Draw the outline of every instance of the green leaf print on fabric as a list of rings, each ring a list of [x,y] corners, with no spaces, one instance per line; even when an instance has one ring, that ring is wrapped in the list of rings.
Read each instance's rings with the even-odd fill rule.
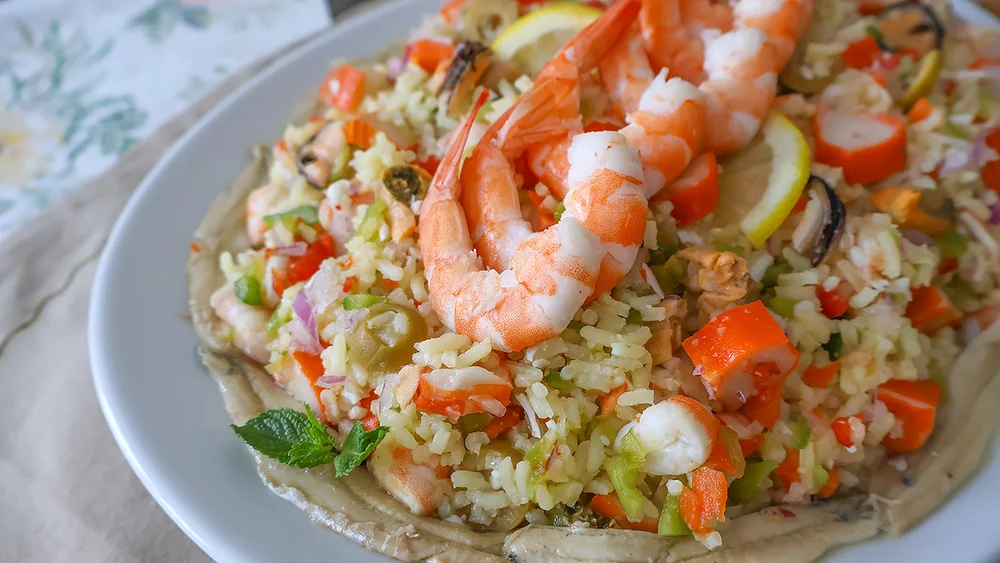
[[[138,15],[129,22],[129,28],[143,28],[153,42],[161,43],[180,24],[196,29],[205,29],[211,22],[211,15],[207,7],[195,5],[187,5],[181,0],[159,0],[150,7]]]

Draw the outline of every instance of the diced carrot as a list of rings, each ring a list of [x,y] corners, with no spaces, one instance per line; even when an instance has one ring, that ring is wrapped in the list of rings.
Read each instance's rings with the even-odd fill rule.
[[[796,449],[785,447],[786,457],[776,469],[771,473],[781,479],[783,485],[786,490],[794,483],[800,482],[801,477],[798,471],[800,460],[800,452]]]
[[[981,171],[981,177],[986,187],[991,190],[1000,194],[1000,160],[991,160],[982,166]],[[1000,152],[1000,128],[994,130],[986,136],[985,141],[987,146]]]
[[[849,302],[853,292],[853,288],[848,282],[842,281],[837,287],[830,291],[828,291],[821,286],[816,286],[816,294],[821,306],[822,313],[828,318],[834,319],[843,316],[849,309]]]
[[[695,365],[695,373],[701,377],[713,399],[721,401],[732,411],[742,406],[743,398],[755,395],[761,386],[779,382],[798,365],[799,353],[760,300],[746,305],[727,310],[708,322],[697,332],[683,342],[682,346]],[[761,369],[762,362],[774,365],[765,371],[770,376],[762,380],[756,376],[765,373]]]
[[[981,331],[986,331],[1000,316],[1000,303],[987,305],[986,305],[970,315],[976,322]]]
[[[913,326],[919,331],[929,335],[933,335],[945,326],[953,326],[963,319],[961,312],[952,304],[947,296],[936,286],[924,286],[912,290],[913,294],[912,299],[905,311],[906,316],[910,319]]]
[[[468,0],[449,0],[442,8],[440,12],[444,19],[448,22],[453,24],[457,22],[459,18],[461,10],[463,9]]]
[[[885,9],[882,3],[870,1],[861,1],[857,7],[859,15],[866,16],[870,16],[879,14]]]
[[[542,206],[544,198],[532,189],[528,189],[526,193],[534,208],[538,217],[538,230],[543,230],[555,224],[556,220],[552,211]]]
[[[891,380],[877,387],[877,397],[895,417],[897,421],[902,423],[902,436],[894,437],[890,434],[883,439],[883,444],[893,453],[898,454],[912,452],[923,445],[933,430],[936,412],[941,397],[941,386],[929,380]]]
[[[938,275],[945,275],[952,272],[956,271],[960,265],[958,259],[954,257],[948,257],[941,260],[938,269]]]
[[[426,72],[430,73],[434,71],[442,61],[450,60],[454,53],[454,46],[450,44],[430,39],[420,39],[411,44],[410,49],[410,60]]]
[[[743,455],[746,457],[760,448],[764,441],[764,435],[756,435],[746,439],[740,439],[740,444]]]
[[[456,385],[455,381],[448,378],[443,382],[434,376],[441,371],[437,370],[421,374],[414,403],[420,412],[438,414],[456,419],[467,414],[489,412],[483,402],[490,401],[495,406],[505,408],[509,405],[512,388],[510,381],[495,373],[493,381],[472,380],[467,386]]]
[[[327,233],[318,234],[316,241],[309,245],[303,255],[291,259],[285,273],[285,282],[290,285],[306,281],[316,273],[323,261],[335,255],[332,239]]]
[[[191,241],[190,246],[190,250],[194,253],[200,253],[201,249],[200,245],[196,242]]]
[[[373,143],[374,137],[377,131],[374,127],[365,121],[358,119],[350,119],[344,125],[344,131],[345,139],[348,144],[356,146],[364,150],[370,149]]]
[[[806,208],[810,199],[809,196],[803,196],[798,199],[796,203],[791,210],[790,215],[794,215],[803,212]]]
[[[802,379],[803,383],[811,387],[820,388],[824,388],[828,387],[830,383],[839,371],[840,363],[840,359],[822,366],[810,365],[803,374]]]
[[[680,505],[680,513],[686,524],[691,530],[698,532],[705,532],[713,528],[716,523],[725,521],[725,507],[728,496],[728,487],[725,475],[720,471],[702,466],[693,472],[691,478],[691,488],[685,487],[681,494]]]
[[[364,97],[366,77],[364,72],[349,65],[344,65],[332,69],[324,80],[318,95],[319,101],[326,105],[335,107],[346,112],[354,111]]]
[[[842,168],[846,180],[853,184],[863,184],[876,182],[906,168],[906,123],[886,113],[858,113],[826,109],[821,106],[817,109],[814,119],[815,145],[815,159],[822,164]]]
[[[831,423],[831,427],[838,442],[844,447],[849,448],[854,446],[854,442],[852,438],[852,433],[850,421],[850,417],[838,417]]]
[[[490,422],[484,431],[492,439],[496,438],[506,431],[512,428],[521,422],[524,418],[524,412],[519,408],[509,407],[502,417],[494,417]]]
[[[717,161],[714,153],[709,152],[701,155],[694,159],[680,176],[656,195],[654,199],[667,199],[674,205],[671,214],[677,221],[678,226],[684,226],[689,225],[703,218],[714,211],[718,202],[719,190]]]
[[[918,99],[910,109],[907,115],[908,118],[911,123],[915,123],[923,120],[930,116],[933,109],[933,107],[926,97]]]
[[[374,430],[380,426],[380,422],[376,414],[371,411],[371,403],[379,397],[374,390],[366,397],[359,402],[359,406],[368,411],[366,416],[361,419],[363,427],[366,431],[370,431]]]
[[[311,354],[304,351],[297,350],[292,352],[292,357],[298,365],[304,376],[309,380],[312,385],[313,389],[319,409],[320,416],[325,416],[325,407],[323,402],[320,397],[324,388],[316,385],[317,380],[324,375],[325,369],[320,355],[316,354]]]
[[[876,39],[866,35],[865,37],[849,44],[842,53],[842,59],[845,66],[854,69],[865,69],[871,67],[881,56],[882,52]]]
[[[735,478],[742,477],[745,470],[745,455],[742,451],[742,446],[736,433],[731,429],[725,426],[721,426],[718,433],[718,437],[704,465],[723,472]]]
[[[614,413],[617,406],[618,399],[627,389],[627,384],[622,385],[613,389],[608,393],[602,396],[599,400],[600,411],[596,418],[603,419]]]
[[[820,498],[829,498],[835,493],[840,483],[839,467],[835,466],[829,471],[829,480],[819,491],[816,496]]]
[[[615,521],[621,528],[644,531],[654,533],[658,532],[658,519],[651,517],[647,517],[639,522],[634,522],[630,521],[624,508],[621,504],[616,494],[612,492],[608,495],[598,494],[593,497],[589,503],[589,507],[598,513]]]
[[[434,156],[428,156],[426,159],[413,161],[411,164],[417,166],[421,168],[433,176],[435,174],[440,164],[440,159]]]
[[[905,229],[919,230],[933,236],[940,236],[948,232],[952,225],[947,219],[936,217],[918,208],[922,194],[922,190],[903,187],[888,187],[868,197],[876,209],[891,216],[895,222]]]
[[[351,293],[360,281],[356,277],[352,276],[346,279],[344,283],[342,288],[344,293]]]

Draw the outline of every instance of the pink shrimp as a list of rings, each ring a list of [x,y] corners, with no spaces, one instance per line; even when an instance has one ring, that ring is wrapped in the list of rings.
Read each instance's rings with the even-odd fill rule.
[[[646,203],[638,177],[642,172],[637,150],[628,146],[621,134],[603,132],[578,135],[569,151],[574,183],[567,197],[567,210],[555,225],[527,236],[510,255],[510,267],[499,270],[484,269],[474,249],[465,212],[459,200],[463,189],[516,191],[516,184],[511,183],[512,167],[493,142],[481,142],[459,177],[460,160],[476,116],[488,97],[485,92],[457,131],[421,206],[420,244],[433,306],[445,326],[478,341],[489,339],[497,350],[517,351],[559,335],[596,287],[599,272],[607,254],[599,236],[585,226],[601,219],[612,229],[620,222],[646,222]],[[486,169],[476,161],[498,166],[498,174],[479,179],[475,184],[470,181]]]
[[[267,333],[267,325],[270,315],[266,309],[249,305],[245,303],[236,296],[233,284],[227,283],[211,295],[210,304],[217,316],[231,328],[233,342],[238,349],[252,359],[263,364],[269,362],[270,354],[268,347],[270,339]]]
[[[369,467],[374,477],[383,489],[408,507],[413,514],[423,515],[436,511],[445,491],[439,484],[450,475],[450,468],[441,465],[440,456],[432,455],[426,460],[419,462],[415,461],[411,451],[390,438],[378,446],[369,462]]]
[[[287,191],[275,184],[267,184],[254,190],[248,195],[246,206],[247,232],[250,241],[253,246],[258,246],[264,243],[264,234],[269,228],[264,220],[265,216],[279,212],[287,207],[282,207],[282,201],[287,195]]]

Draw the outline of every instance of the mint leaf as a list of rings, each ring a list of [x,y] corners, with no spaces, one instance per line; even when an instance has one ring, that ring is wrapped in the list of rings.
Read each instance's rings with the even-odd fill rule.
[[[231,425],[235,432],[249,445],[262,454],[282,463],[302,468],[307,468],[330,462],[333,457],[334,443],[322,424],[313,416],[307,404],[305,413],[286,408],[268,410],[251,419],[243,426]]]
[[[390,429],[385,426],[381,426],[371,431],[365,431],[362,423],[358,421],[352,428],[341,447],[341,453],[334,459],[335,475],[339,478],[347,475],[361,465],[382,440]]]

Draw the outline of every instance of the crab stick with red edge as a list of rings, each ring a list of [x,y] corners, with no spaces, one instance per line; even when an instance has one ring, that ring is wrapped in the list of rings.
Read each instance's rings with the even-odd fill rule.
[[[454,53],[454,45],[431,39],[421,39],[414,42],[410,48],[410,60],[415,64],[428,73],[432,73],[442,61],[446,61],[451,59]]]
[[[487,412],[499,416],[504,415],[506,407],[510,404],[512,386],[509,379],[477,365],[459,369],[437,369],[424,373],[420,377],[415,404],[420,412],[439,414],[453,418],[457,418],[466,414]]]
[[[843,316],[849,310],[849,301],[853,294],[853,287],[847,282],[841,281],[833,290],[829,291],[821,286],[816,286],[816,294],[821,306],[821,311],[827,318],[834,319]]]
[[[913,289],[912,299],[906,309],[905,314],[911,321],[912,326],[921,332],[929,335],[933,335],[945,326],[952,326],[958,323],[962,318],[961,312],[952,304],[947,296],[936,286],[925,286]]]
[[[700,376],[711,397],[721,402],[731,410],[736,410],[750,397],[765,389],[780,383],[786,375],[798,365],[799,353],[760,300],[749,304],[728,310],[711,320],[695,334],[685,340],[682,345],[695,366],[695,374]]]
[[[854,446],[850,421],[850,417],[838,417],[831,422],[831,428],[834,433],[836,440],[843,446],[849,448]]]
[[[897,172],[904,170],[906,166],[906,123],[886,113],[859,113],[827,109],[819,106],[814,118],[815,145],[814,149],[816,161],[829,166],[842,168],[846,181],[853,184],[865,184],[880,181]]]
[[[685,171],[677,179],[654,196],[654,200],[668,199],[673,205],[672,216],[676,219],[678,226],[685,226],[693,223],[703,218],[714,211],[718,203],[719,189],[717,160],[715,154],[711,152],[707,152],[694,159]]]
[[[865,69],[870,67],[881,57],[882,53],[877,41],[872,36],[866,36],[861,39],[848,44],[842,54],[842,59],[846,67],[854,69]]]
[[[891,380],[877,387],[877,397],[895,417],[897,421],[902,423],[901,435],[895,437],[892,432],[884,438],[882,443],[893,453],[898,454],[915,451],[924,444],[932,431],[941,394],[941,387],[932,381],[898,380]]]
[[[366,77],[364,72],[349,65],[332,68],[322,84],[318,96],[319,101],[324,104],[335,107],[346,112],[354,111],[363,99],[365,92]]]

